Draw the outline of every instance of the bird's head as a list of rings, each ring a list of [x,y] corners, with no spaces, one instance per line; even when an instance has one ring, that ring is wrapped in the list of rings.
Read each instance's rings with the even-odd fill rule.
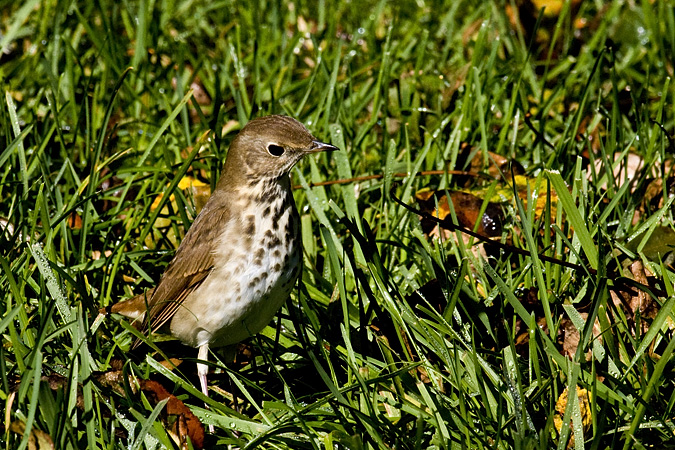
[[[306,155],[323,151],[337,150],[337,147],[319,141],[311,134],[303,124],[290,117],[278,115],[270,115],[250,121],[240,132],[231,144],[221,179],[225,177],[236,178],[241,175],[248,181],[278,178],[288,173],[296,163]],[[237,182],[242,180],[225,179],[224,182]]]

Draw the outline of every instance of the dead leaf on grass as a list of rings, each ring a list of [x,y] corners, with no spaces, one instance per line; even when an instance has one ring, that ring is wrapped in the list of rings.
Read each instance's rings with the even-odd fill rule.
[[[182,449],[187,450],[189,447],[187,438],[189,438],[193,447],[199,449],[203,448],[205,432],[203,424],[182,401],[169,392],[158,382],[151,380],[139,380],[140,388],[153,403],[156,404],[163,400],[168,399],[166,403],[162,420],[167,430],[170,434],[172,438]]]
[[[666,180],[666,185],[664,190],[664,181],[661,176],[650,181],[642,194],[642,200],[636,210],[631,224],[636,225],[664,206],[665,201],[669,198],[675,195],[675,175],[671,174]],[[666,161],[666,173],[670,172],[671,161]]]
[[[614,179],[614,186],[618,188],[624,184],[634,179],[644,167],[644,162],[643,158],[633,153],[629,153],[624,157],[623,153],[615,153],[609,163],[612,164],[613,170],[611,171]],[[593,172],[603,181],[599,186],[600,189],[607,190],[608,177],[605,177],[606,173],[607,161],[597,156],[594,161],[593,167],[587,166],[588,180],[593,181]]]
[[[190,101],[191,106],[188,110],[192,123],[197,123],[201,121],[201,117],[196,108],[197,104],[200,108],[210,107],[212,103],[212,99],[198,75],[194,75],[189,87],[193,92]],[[175,91],[178,87],[178,78],[174,77],[171,81],[172,87]],[[189,66],[184,67],[187,71],[186,76],[192,76],[194,70]]]
[[[590,393],[585,389],[576,386],[576,392],[578,399],[584,434],[588,433],[592,424],[592,413],[590,401]],[[566,387],[557,400],[555,409],[556,411],[554,418],[554,425],[559,434],[560,434],[562,428],[564,416],[568,401],[568,390]],[[575,447],[575,438],[572,424],[570,422],[570,428],[571,430],[569,440],[567,444],[567,448],[570,449]]]
[[[34,424],[30,431],[27,448],[30,450],[51,450],[55,448],[53,441],[50,435],[36,428]],[[20,420],[15,420],[10,424],[9,429],[12,432],[23,436],[25,432],[26,423]]]
[[[524,169],[519,162],[490,151],[486,154],[480,149],[464,143],[461,147],[456,166],[460,168],[465,166],[469,172],[478,174],[482,173],[486,173],[496,180],[505,179],[502,175],[506,175],[506,179],[510,179],[512,170],[515,175],[524,175]],[[455,177],[459,180],[457,184],[462,184],[462,179],[467,183],[472,182],[474,179]]]
[[[153,406],[163,400],[168,399],[160,419],[176,443],[183,449],[189,449],[187,438],[189,438],[194,449],[203,449],[205,431],[202,423],[183,402],[172,394],[158,381],[140,379],[136,377],[124,375],[121,361],[111,361],[111,370],[94,374],[94,378],[101,386],[109,388],[121,395],[126,395],[125,382],[134,394],[142,390]],[[41,381],[46,383],[50,389],[56,391],[70,387],[70,380],[58,374],[41,377]],[[81,390],[78,385],[76,405],[79,409],[84,409],[84,400]],[[181,362],[173,359],[169,362],[162,363],[165,367],[172,368]],[[49,447],[34,447],[41,450]]]
[[[488,203],[484,213],[479,217],[480,211],[484,201],[475,195],[459,191],[448,191],[459,226],[473,230],[477,224],[477,233],[489,237],[500,236],[502,231],[503,212],[500,204]],[[426,212],[442,220],[446,219],[450,213],[450,208],[447,195],[428,189],[424,189],[417,192],[415,196],[419,203],[422,211]],[[431,236],[439,236],[439,229],[437,224],[422,219],[423,230]],[[447,230],[443,230],[445,239],[452,233]]]
[[[582,331],[577,328],[570,319],[564,316],[561,320],[559,332],[560,334],[560,340],[562,340],[562,349],[561,353],[571,359],[573,359],[577,351],[581,336]],[[593,339],[601,339],[601,327],[599,321],[596,320],[592,329]],[[592,350],[589,349],[586,353],[585,356],[586,361],[590,361],[592,357]],[[588,317],[588,313],[583,312],[579,315],[586,321]]]
[[[627,318],[634,318],[639,316],[642,320],[640,325],[643,331],[648,329],[649,324],[645,319],[650,320],[656,317],[660,306],[658,302],[641,289],[634,288],[632,289],[612,290],[610,293],[615,306],[622,308]],[[643,264],[641,260],[636,260],[623,270],[625,276],[634,280],[638,283],[648,286],[653,285],[655,281],[653,275]]]
[[[200,211],[210,196],[210,185],[190,176],[184,176],[178,184],[179,189],[190,192],[195,201],[195,208],[197,213]],[[150,208],[152,210],[157,209],[164,195],[160,192],[153,202]],[[175,198],[173,193],[170,197],[169,202],[176,207]]]

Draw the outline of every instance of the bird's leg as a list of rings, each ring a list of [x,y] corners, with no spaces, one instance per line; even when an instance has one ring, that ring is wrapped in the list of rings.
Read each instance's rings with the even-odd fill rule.
[[[197,371],[200,382],[202,393],[207,397],[209,397],[208,392],[207,376],[208,372],[208,365],[198,361],[197,366]],[[208,343],[199,346],[198,353],[198,360],[203,361],[208,361],[208,352],[209,348]],[[213,425],[209,425],[209,432],[213,434],[215,430]],[[211,408],[205,403],[206,410]]]
[[[200,382],[202,393],[207,397],[209,396],[208,391],[207,379],[208,369],[208,365],[198,361],[197,366],[197,371]],[[208,352],[209,348],[208,344],[204,344],[199,346],[198,353],[198,360],[204,361],[208,361]]]

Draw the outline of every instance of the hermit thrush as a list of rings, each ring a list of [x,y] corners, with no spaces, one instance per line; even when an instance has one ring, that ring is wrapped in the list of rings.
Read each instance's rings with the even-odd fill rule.
[[[289,171],[305,154],[338,149],[334,146],[318,141],[301,123],[289,117],[274,115],[251,120],[232,141],[220,179],[210,198],[193,223],[156,287],[147,293],[112,306],[107,310],[135,319],[140,330],[166,330],[185,344],[199,348],[198,359],[207,360],[209,347],[227,346],[242,341],[263,329],[287,299],[301,271],[301,250],[300,221],[292,194]],[[207,395],[207,365],[198,362],[198,370],[202,391]]]

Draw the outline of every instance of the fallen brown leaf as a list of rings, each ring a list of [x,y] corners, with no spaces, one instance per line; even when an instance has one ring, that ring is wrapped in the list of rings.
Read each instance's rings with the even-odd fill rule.
[[[478,224],[477,233],[489,237],[500,236],[502,232],[503,211],[500,205],[493,203],[488,203],[485,212],[479,217],[480,210],[484,200],[474,195],[459,191],[448,191],[459,225],[465,228],[472,229]],[[450,209],[447,195],[427,189],[423,189],[417,192],[415,196],[419,203],[422,211],[426,212],[442,220],[450,214]],[[438,225],[422,219],[422,227],[424,232],[430,235],[439,235]],[[450,232],[445,230],[444,237],[448,236]]]
[[[648,296],[646,292],[641,289],[634,288],[632,289],[612,290],[610,294],[615,306],[622,308],[627,318],[632,319],[638,316],[642,319],[640,325],[643,331],[648,330],[648,322],[644,319],[653,319],[657,315],[659,308],[658,302],[654,299]],[[636,260],[624,269],[624,274],[628,277],[643,285],[650,286],[650,280],[653,276],[640,260]]]
[[[581,331],[574,325],[570,319],[564,317],[561,319],[560,330],[559,330],[562,341],[562,349],[561,353],[569,358],[573,358],[577,351],[581,336]],[[592,333],[594,339],[601,339],[601,328],[599,322],[596,320],[594,324]],[[592,352],[589,348],[585,356],[587,362],[592,358]],[[583,312],[579,314],[586,321],[588,317],[588,313]]]
[[[121,395],[125,395],[124,382],[128,382],[132,392],[137,393],[140,389],[153,405],[163,400],[168,399],[163,412],[160,418],[172,437],[182,449],[188,449],[188,436],[194,449],[202,449],[204,444],[205,431],[202,423],[182,401],[169,392],[161,383],[151,380],[145,380],[130,376],[125,380],[121,361],[111,361],[111,370],[95,374],[94,377],[101,386],[107,387]],[[41,381],[46,383],[50,389],[56,391],[68,387],[70,383],[69,379],[57,374],[41,377]],[[40,446],[32,447],[38,450],[50,449],[54,447],[44,447],[45,435],[36,434],[30,439],[36,439]],[[80,409],[84,408],[84,400],[79,385],[76,406]],[[16,432],[23,435],[23,429],[19,428],[23,422],[16,422]],[[170,367],[180,364],[180,361],[174,360],[164,365]],[[30,433],[42,433],[34,428]]]
[[[33,425],[29,435],[27,448],[30,450],[50,450],[55,448],[50,435],[38,429]],[[20,420],[15,420],[10,424],[9,429],[12,432],[23,436],[25,433],[25,423]]]
[[[163,400],[168,399],[165,408],[165,414],[163,420],[168,429],[172,437],[181,448],[186,450],[189,448],[187,438],[189,437],[193,447],[197,449],[202,449],[204,444],[205,431],[202,423],[182,401],[169,392],[158,382],[151,380],[139,380],[141,390],[145,393],[148,398],[156,404]]]

